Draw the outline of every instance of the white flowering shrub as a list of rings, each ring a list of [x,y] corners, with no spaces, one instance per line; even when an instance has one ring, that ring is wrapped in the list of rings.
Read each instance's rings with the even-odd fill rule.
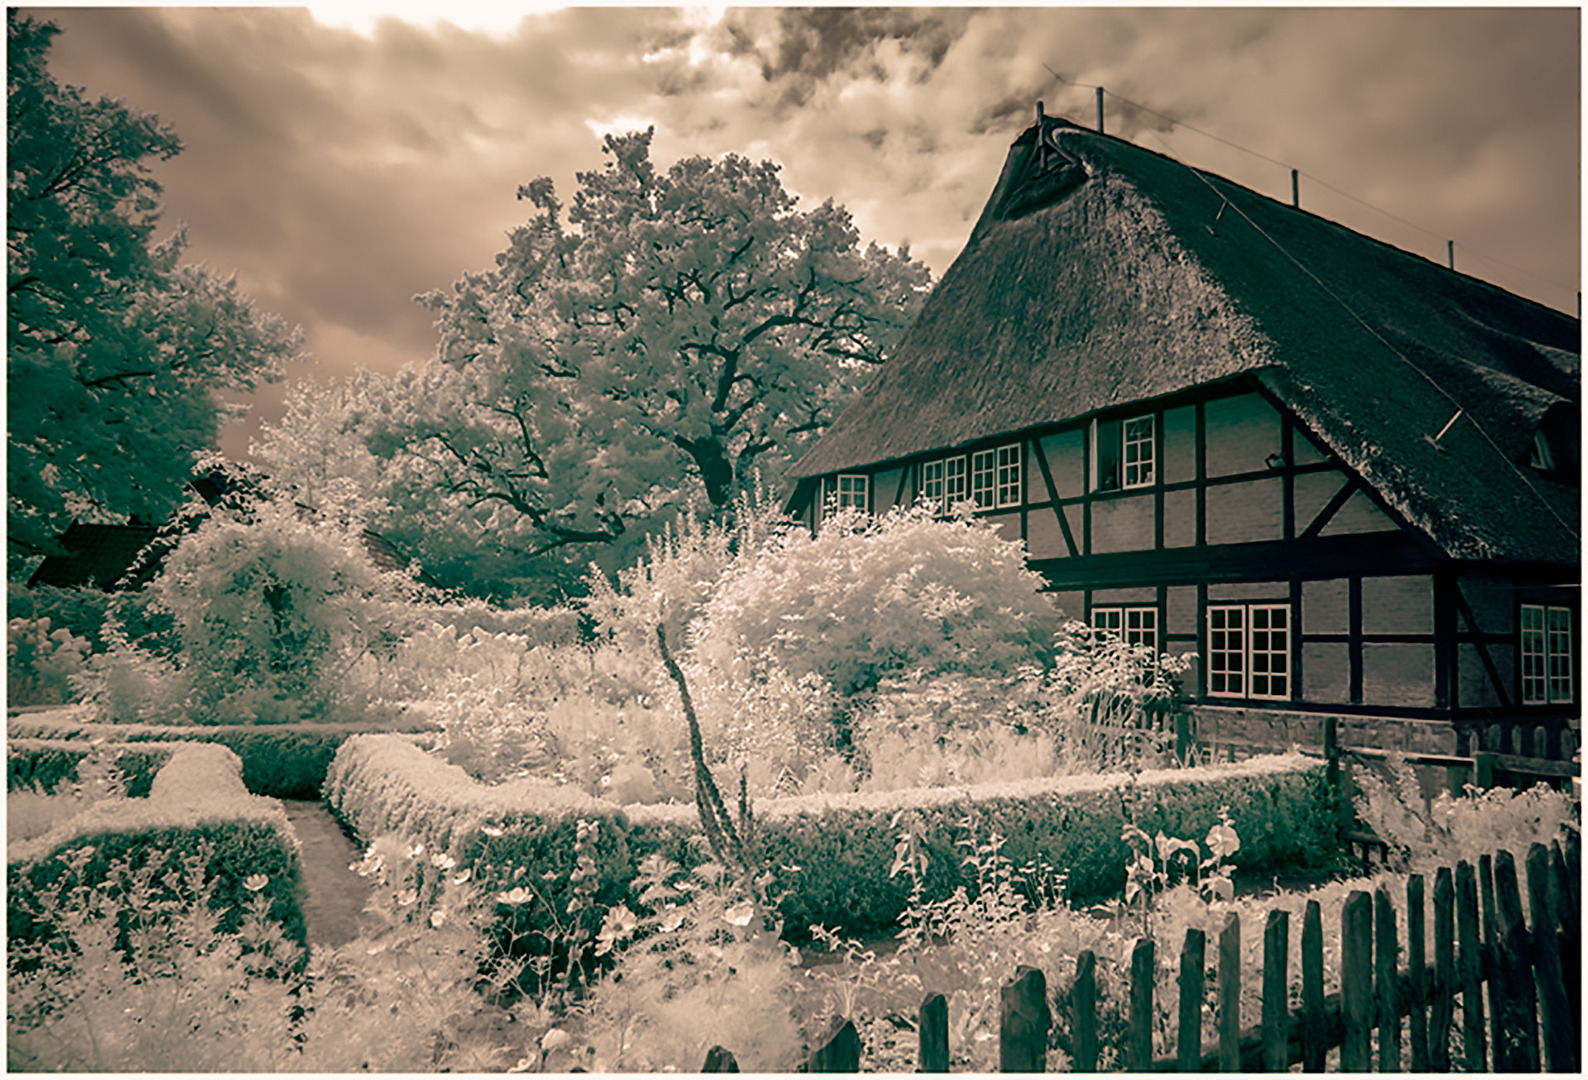
[[[1043,580],[1025,566],[1023,546],[1004,539],[990,523],[965,517],[942,522],[920,507],[872,518],[852,509],[831,516],[815,536],[800,528],[780,532],[747,558],[737,559],[726,571],[694,628],[694,647],[701,660],[729,669],[779,668],[795,679],[818,673],[844,696],[874,689],[885,676],[908,671],[978,675],[1007,674],[1052,655],[1060,619],[1054,606],[1038,593]]]
[[[391,605],[381,601],[402,591],[406,577],[374,567],[356,534],[305,519],[295,506],[267,500],[237,510],[219,509],[177,546],[150,587],[160,607],[172,614],[188,687],[187,704],[195,721],[214,723],[282,722],[325,718],[341,703],[353,666],[393,634]]]
[[[72,676],[82,671],[91,646],[86,638],[76,636],[66,627],[52,628],[49,615],[37,619],[13,618],[7,622],[7,701],[13,705],[45,705],[66,703],[73,698]]]

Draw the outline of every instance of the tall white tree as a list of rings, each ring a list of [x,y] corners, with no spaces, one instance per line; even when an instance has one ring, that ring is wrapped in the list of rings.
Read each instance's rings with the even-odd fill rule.
[[[453,522],[468,519],[473,536],[532,562],[581,566],[598,552],[622,549],[657,522],[660,511],[690,502],[722,512],[760,476],[768,486],[825,429],[899,340],[929,288],[929,271],[905,251],[863,244],[847,212],[830,201],[803,210],[781,184],[775,162],[691,157],[660,171],[650,160],[652,131],[605,138],[605,167],[578,175],[579,188],[566,215],[550,180],[541,178],[518,191],[536,210],[489,269],[419,299],[436,311],[440,340],[433,359],[400,375],[383,393],[370,386],[361,425],[368,448],[394,464],[393,496],[413,498],[412,513],[434,513],[439,498]]]

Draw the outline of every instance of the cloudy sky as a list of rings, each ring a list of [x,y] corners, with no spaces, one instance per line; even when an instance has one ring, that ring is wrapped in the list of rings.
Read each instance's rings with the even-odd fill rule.
[[[514,198],[519,185],[546,174],[568,201],[576,171],[600,166],[600,135],[655,125],[654,159],[734,153],[781,162],[785,185],[810,203],[831,197],[850,209],[864,238],[909,247],[940,276],[958,251],[992,187],[1009,146],[1043,100],[1048,113],[1095,123],[1094,85],[1107,89],[1106,129],[1288,201],[1291,167],[1301,169],[1304,207],[1441,262],[1453,238],[1458,268],[1575,314],[1580,270],[1580,17],[1577,9],[936,8],[539,8],[411,0],[411,6],[298,8],[32,8],[61,26],[51,65],[60,79],[154,112],[176,129],[187,149],[154,172],[165,188],[166,223],[188,223],[194,258],[236,275],[260,305],[304,326],[316,363],[290,375],[324,382],[362,365],[387,372],[428,355],[435,341],[428,317],[410,298],[489,265],[527,209]],[[277,414],[280,387],[263,394],[257,412]],[[249,431],[228,433],[225,449],[241,454]]]

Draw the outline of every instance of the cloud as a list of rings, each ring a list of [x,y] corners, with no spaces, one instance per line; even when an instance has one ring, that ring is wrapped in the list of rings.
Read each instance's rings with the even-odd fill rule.
[[[39,12],[62,26],[51,63],[59,76],[157,113],[183,137],[185,153],[157,168],[170,218],[190,223],[193,255],[237,277],[261,305],[305,326],[324,372],[391,367],[427,355],[435,343],[428,316],[410,298],[489,265],[526,209],[513,198],[519,184],[550,175],[567,202],[576,172],[601,165],[600,134],[656,124],[655,159],[733,153],[780,162],[784,184],[810,204],[831,198],[849,208],[864,238],[910,247],[941,275],[958,252],[998,175],[1010,142],[1030,121],[1036,107],[1092,125],[1096,84],[1108,89],[1107,130],[1288,200],[1290,165],[1303,170],[1303,206],[1442,261],[1445,236],[1457,240],[1458,264],[1570,311],[1577,289],[1580,218],[1580,14],[1576,9],[1296,8],[567,8],[494,25],[435,5],[454,21],[382,19],[329,27],[301,8],[76,8]],[[1275,164],[1168,121],[1162,113],[1282,162]],[[1327,183],[1384,208],[1388,218],[1328,189]]]

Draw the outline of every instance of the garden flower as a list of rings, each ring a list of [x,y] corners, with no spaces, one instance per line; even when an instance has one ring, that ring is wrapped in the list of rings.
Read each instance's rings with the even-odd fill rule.
[[[270,878],[266,875],[257,873],[246,878],[243,883],[245,888],[251,892],[258,892],[266,887]]]
[[[638,927],[638,918],[625,904],[610,909],[597,938],[596,955],[603,955],[611,951],[616,945],[630,937]]]
[[[442,853],[438,853],[431,856],[431,863],[440,869],[445,870],[451,870],[456,864],[456,860],[448,854]]]
[[[552,1028],[542,1037],[540,1045],[543,1052],[549,1052],[567,1046],[572,1040],[571,1036],[565,1031],[559,1028]]]
[[[408,858],[415,859],[421,857],[424,852],[424,843],[418,843],[408,850]]]
[[[489,837],[496,838],[504,835],[504,829],[490,825],[482,827],[482,831]]]
[[[509,891],[498,894],[497,900],[500,903],[512,906],[527,903],[533,895],[522,887],[516,887]]]
[[[396,898],[397,905],[405,907],[417,903],[418,897],[415,890],[409,889],[400,894]]]
[[[721,917],[731,925],[743,927],[750,923],[754,915],[754,905],[749,901],[743,901],[727,909]]]
[[[453,885],[463,885],[471,879],[472,873],[472,868],[466,868],[462,871],[451,878]]]
[[[444,925],[448,917],[448,912],[444,909],[436,909],[431,914],[429,918],[429,922],[432,928],[438,929]]]

